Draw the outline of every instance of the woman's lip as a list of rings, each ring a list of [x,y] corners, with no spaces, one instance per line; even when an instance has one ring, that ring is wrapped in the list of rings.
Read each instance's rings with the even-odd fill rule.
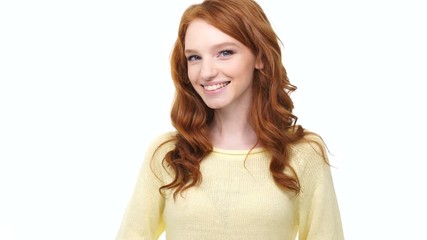
[[[211,83],[208,85],[201,85],[203,89],[207,92],[215,92],[219,91],[224,88],[232,82],[230,81],[226,81],[224,82]]]
[[[223,81],[219,82],[214,82],[206,84],[201,84],[202,87],[209,86],[213,86],[219,84],[224,84],[224,83],[228,84],[232,81]]]

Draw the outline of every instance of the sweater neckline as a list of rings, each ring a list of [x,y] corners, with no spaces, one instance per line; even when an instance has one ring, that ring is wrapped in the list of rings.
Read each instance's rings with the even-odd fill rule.
[[[262,147],[258,147],[254,148],[251,150],[250,149],[238,150],[223,149],[221,148],[213,147],[213,151],[211,152],[217,153],[231,155],[245,155],[258,153],[266,151],[266,149]]]

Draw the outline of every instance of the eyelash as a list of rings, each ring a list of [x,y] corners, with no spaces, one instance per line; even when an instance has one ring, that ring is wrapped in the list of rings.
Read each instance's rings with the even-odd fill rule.
[[[220,57],[228,57],[234,54],[234,51],[230,50],[223,50],[219,52],[217,56]],[[201,58],[200,56],[196,55],[192,55],[187,57],[187,61],[191,62],[192,61],[200,60]]]
[[[200,59],[200,57],[196,55],[192,55],[187,57],[187,61],[191,62],[189,61],[195,61]]]
[[[222,50],[224,51],[220,51],[218,55],[220,56],[221,55],[225,57],[226,57],[230,56],[234,54],[234,51],[230,50]],[[224,56],[225,53],[226,53],[228,54]]]

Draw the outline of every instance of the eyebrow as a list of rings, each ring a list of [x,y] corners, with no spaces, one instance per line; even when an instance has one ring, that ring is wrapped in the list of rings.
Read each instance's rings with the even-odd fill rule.
[[[224,43],[220,43],[212,46],[211,49],[215,49],[224,48],[230,46],[238,47],[238,44],[237,44],[233,42],[222,42]],[[191,49],[185,49],[184,53],[194,53],[198,51]]]

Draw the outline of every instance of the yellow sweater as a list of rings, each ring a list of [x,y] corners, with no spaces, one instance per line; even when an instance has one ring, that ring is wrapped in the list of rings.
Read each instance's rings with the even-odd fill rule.
[[[162,142],[171,136],[172,132],[160,136],[151,143],[141,168],[133,195],[130,200],[116,239],[121,240],[156,240],[165,230],[167,240],[295,240],[297,235],[299,239],[326,240],[340,240],[344,239],[340,214],[329,166],[322,159],[319,148],[315,144],[299,143],[291,147],[291,163],[299,177],[302,192],[298,195],[281,190],[274,182],[269,170],[270,154],[262,148],[256,148],[247,155],[248,151],[216,149],[201,162],[202,183],[198,186],[190,188],[174,201],[170,191],[164,199],[159,193],[158,189],[162,184],[171,182],[170,169],[162,167],[162,158],[166,152],[174,147],[172,143],[162,146],[150,164],[154,150]]]

